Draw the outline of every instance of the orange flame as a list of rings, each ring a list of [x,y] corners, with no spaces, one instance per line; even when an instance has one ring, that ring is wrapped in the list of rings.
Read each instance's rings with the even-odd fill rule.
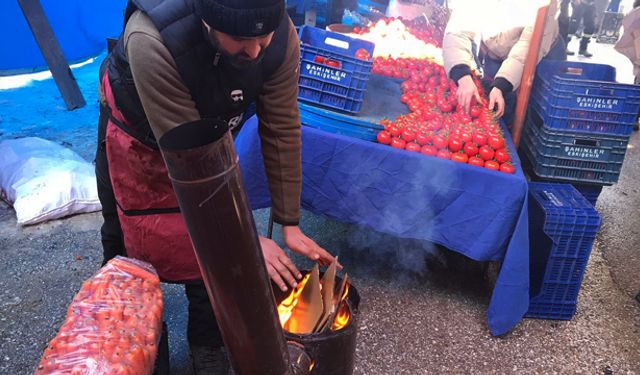
[[[349,291],[350,285],[349,283],[346,283],[343,293],[340,299],[340,306],[337,313],[331,328],[332,332],[333,331],[341,330],[349,324],[351,316],[350,309],[345,301]]]
[[[309,372],[311,372],[315,367],[315,362],[313,361],[312,360],[309,368]]]
[[[289,295],[279,304],[277,308],[280,322],[282,327],[285,328],[287,323],[290,319],[292,315],[293,310],[298,303],[299,297],[311,274],[307,274],[303,279]]]
[[[339,309],[331,328],[332,331],[337,331],[342,329],[347,326],[350,321],[351,315],[350,310],[346,302],[342,301]]]

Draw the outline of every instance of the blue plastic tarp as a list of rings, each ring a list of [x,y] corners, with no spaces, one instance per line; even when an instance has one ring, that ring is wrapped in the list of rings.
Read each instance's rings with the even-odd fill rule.
[[[106,37],[118,37],[122,31],[124,10],[127,4],[127,0],[39,0],[46,16],[67,61],[71,63],[83,60],[98,54],[107,47]],[[13,0],[0,2],[0,66],[0,75],[7,75],[19,72],[28,72],[46,68],[46,63],[17,1]]]
[[[522,319],[529,306],[529,270],[527,196],[527,183],[520,167],[512,175],[400,150],[375,143],[330,133],[303,126],[302,137],[302,154],[303,174],[302,207],[312,212],[325,215],[342,222],[366,226],[378,231],[404,238],[432,241],[479,261],[502,261],[502,267],[488,309],[488,325],[493,335],[503,335]],[[271,206],[261,153],[256,117],[247,121],[236,139],[236,148],[240,158],[246,189],[254,209]],[[518,165],[517,154],[512,151]],[[514,145],[508,140],[511,151]]]

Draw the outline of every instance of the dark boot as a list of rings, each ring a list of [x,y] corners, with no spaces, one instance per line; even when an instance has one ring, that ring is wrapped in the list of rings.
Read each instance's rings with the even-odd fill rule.
[[[593,56],[590,52],[588,52],[587,48],[590,41],[590,37],[582,37],[580,41],[580,45],[579,54],[585,57],[590,58]]]
[[[567,56],[571,56],[575,55],[575,52],[570,50],[569,49],[569,45],[571,41],[571,37],[569,36],[566,41],[566,52]]]

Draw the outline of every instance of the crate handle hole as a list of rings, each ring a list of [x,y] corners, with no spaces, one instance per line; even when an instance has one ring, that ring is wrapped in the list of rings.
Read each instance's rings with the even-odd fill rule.
[[[574,145],[579,146],[595,147],[599,147],[599,141],[595,140],[585,139],[575,139],[574,141]]]
[[[585,95],[605,96],[614,96],[616,92],[612,89],[605,89],[599,88],[601,89],[587,89],[585,93]]]
[[[563,73],[581,76],[583,73],[583,69],[581,68],[571,67],[567,67],[563,69]]]
[[[339,48],[347,50],[349,49],[349,43],[346,41],[344,41],[329,37],[328,36],[325,40],[325,44],[333,46]]]

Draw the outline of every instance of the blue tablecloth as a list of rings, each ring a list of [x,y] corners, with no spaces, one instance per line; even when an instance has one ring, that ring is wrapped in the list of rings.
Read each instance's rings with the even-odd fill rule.
[[[325,215],[342,222],[368,226],[375,230],[400,237],[431,241],[479,261],[502,261],[502,267],[488,309],[488,325],[493,335],[503,335],[522,319],[529,306],[529,269],[527,195],[527,183],[520,167],[511,175],[400,150],[375,143],[329,133],[303,125],[302,138],[302,158],[303,170],[302,207],[312,212]],[[270,198],[267,186],[257,129],[257,119],[253,117],[247,121],[236,138],[236,148],[239,155],[246,188],[254,209],[270,207]],[[514,149],[509,138],[509,148]]]

